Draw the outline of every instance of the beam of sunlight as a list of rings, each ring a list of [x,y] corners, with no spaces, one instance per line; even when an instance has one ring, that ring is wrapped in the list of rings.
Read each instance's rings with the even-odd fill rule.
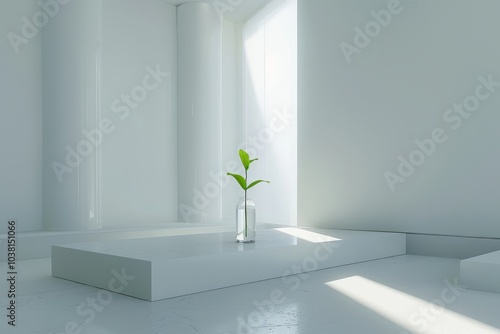
[[[285,228],[276,228],[276,230],[289,235],[294,236],[300,239],[313,243],[317,243],[333,241],[339,241],[343,239],[341,239],[327,235],[314,232],[307,230],[300,229],[300,228],[287,227]]]
[[[449,287],[445,287],[432,303],[387,286],[360,276],[353,276],[342,279],[325,283],[328,286],[350,298],[394,323],[412,333],[449,333],[455,334],[466,333],[499,334],[500,330],[474,319],[447,309],[446,305],[454,302],[459,296],[453,296],[453,292]]]

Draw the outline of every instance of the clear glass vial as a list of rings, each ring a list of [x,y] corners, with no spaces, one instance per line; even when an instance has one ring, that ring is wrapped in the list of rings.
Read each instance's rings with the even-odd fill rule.
[[[256,212],[256,208],[255,204],[252,199],[247,197],[246,202],[246,211],[245,208],[245,198],[241,196],[236,208],[236,241],[240,243],[251,243],[255,242],[255,238]]]

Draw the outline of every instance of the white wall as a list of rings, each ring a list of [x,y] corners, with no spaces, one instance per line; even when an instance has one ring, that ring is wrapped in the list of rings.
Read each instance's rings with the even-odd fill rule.
[[[89,218],[89,208],[108,225],[146,225],[177,220],[176,152],[176,11],[174,7],[157,0],[139,3],[132,1],[106,1],[102,9],[99,1],[76,1],[49,7],[42,12],[37,1],[5,1],[0,12],[0,32],[3,37],[0,43],[1,89],[5,107],[0,114],[2,163],[0,169],[3,190],[0,196],[0,219],[17,218],[19,231],[31,231],[44,229],[42,216],[45,210],[45,227],[49,229],[88,229],[87,222],[81,223],[80,216]],[[64,162],[66,145],[76,149],[83,127],[90,131],[96,127],[96,117],[110,118],[116,126],[111,134],[107,135],[102,145],[73,172],[64,174],[65,182],[59,183],[50,164],[55,161]],[[155,89],[123,123],[117,121],[119,114],[110,111],[111,103],[123,93],[129,93],[148,75],[147,66],[169,72],[171,76]],[[8,38],[10,31],[24,38],[17,55],[11,46]],[[104,59],[100,59],[100,39],[103,31],[106,42]],[[32,24],[37,24],[36,19],[42,19],[45,38],[42,49],[42,29],[38,27],[33,31]],[[42,102],[45,103],[45,126],[42,132]],[[104,10],[106,26],[101,30],[101,9]],[[106,177],[101,185],[98,170]],[[105,209],[101,217],[98,207],[102,204]],[[41,165],[45,151],[45,168]],[[43,211],[43,190],[46,205]],[[99,186],[104,198],[99,198]],[[99,116],[100,105],[105,109]],[[45,186],[42,180],[45,170]],[[42,66],[44,73],[42,86]],[[87,9],[93,12],[88,16]]]
[[[500,44],[496,43],[500,26],[497,15],[500,11],[500,2],[492,0],[401,1],[399,6],[393,7],[392,20],[365,46],[361,43],[349,64],[340,47],[342,42],[354,45],[355,27],[363,27],[374,19],[370,11],[388,9],[389,0],[299,0],[299,135],[298,162],[299,224],[303,226],[321,226],[337,228],[401,231],[454,235],[500,237],[500,179],[498,175],[500,168],[500,86],[481,103],[479,107],[457,129],[459,113],[448,114],[447,110],[475,93],[480,82],[477,77],[492,75],[495,82],[500,82]],[[391,190],[384,175],[387,171],[397,173],[400,155],[407,159],[418,148],[414,141],[429,138],[434,129],[441,129],[447,140],[436,148],[414,172]],[[491,92],[481,87],[478,92],[482,96]]]
[[[0,13],[0,77],[0,94],[2,102],[0,113],[0,232],[5,232],[6,220],[12,218],[18,218],[18,231],[33,231],[42,229],[42,60],[41,56],[42,52],[41,33],[34,33],[32,37],[18,45],[18,53],[15,52],[7,36],[11,32],[22,37],[23,17],[31,19],[39,9],[37,0],[24,0],[22,1],[2,1]]]
[[[222,159],[222,65],[221,59],[222,49],[222,27],[220,18],[212,5],[207,3],[188,3],[178,7],[178,36],[179,74],[178,87],[179,91],[178,100],[178,150],[179,220],[189,222],[220,222],[222,218],[221,182],[219,176],[223,172]]]
[[[176,109],[177,55],[176,8],[158,0],[137,1],[133,0],[105,0],[103,4],[102,115],[114,121],[115,128],[105,139],[102,146],[101,186],[102,200],[102,218],[104,226],[144,226],[177,220],[177,127]],[[122,94],[140,97],[129,104],[122,100]],[[143,101],[140,92],[146,78],[146,84],[153,90],[146,89],[147,96]],[[150,71],[164,73],[156,80],[151,76]]]
[[[74,1],[60,7],[58,12],[43,30],[43,145],[44,167],[44,229],[49,230],[85,230],[101,228],[99,204],[100,156],[100,141],[106,139],[99,123],[101,116],[100,103],[101,75],[100,66],[102,54],[101,22],[102,0],[89,0],[87,1]],[[83,132],[100,133],[94,142]]]
[[[243,113],[237,110],[241,110],[242,102],[242,23],[235,23],[224,20],[222,23],[222,127],[222,175],[229,171],[234,173],[234,170],[228,170],[231,165],[240,165],[238,153],[239,146],[243,139],[242,136]],[[221,184],[222,218],[223,222],[227,224],[234,225],[236,220],[235,213],[235,208],[240,196],[242,196],[243,191],[233,178],[228,176],[223,176]]]

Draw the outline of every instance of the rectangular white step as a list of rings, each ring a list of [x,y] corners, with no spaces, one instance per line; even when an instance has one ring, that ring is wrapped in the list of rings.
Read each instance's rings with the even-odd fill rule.
[[[459,261],[460,262],[460,282],[465,288],[490,292],[500,293],[500,251],[497,251]]]
[[[256,244],[239,244],[235,242],[235,234],[231,232],[139,239],[84,243],[52,246],[52,275],[58,277],[109,290],[149,301],[153,301],[289,275],[293,273],[306,272],[388,257],[406,254],[406,234],[321,229],[279,228],[258,231]]]

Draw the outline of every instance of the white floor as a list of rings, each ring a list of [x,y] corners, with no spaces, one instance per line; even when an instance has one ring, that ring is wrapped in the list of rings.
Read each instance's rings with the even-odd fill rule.
[[[14,328],[6,325],[7,287],[6,281],[2,279],[0,285],[0,307],[2,311],[0,333],[43,334],[77,333],[132,334],[166,333],[171,334],[236,334],[243,333],[290,334],[355,333],[366,334],[441,333],[455,334],[466,333],[477,334],[500,333],[500,294],[454,288],[453,283],[459,275],[459,260],[413,256],[399,256],[305,274],[201,293],[152,303],[117,294],[109,295],[98,289],[59,279],[50,276],[50,259],[19,261],[18,327]],[[0,263],[0,273],[7,272],[5,263]],[[72,322],[78,323],[80,327],[72,328]]]

